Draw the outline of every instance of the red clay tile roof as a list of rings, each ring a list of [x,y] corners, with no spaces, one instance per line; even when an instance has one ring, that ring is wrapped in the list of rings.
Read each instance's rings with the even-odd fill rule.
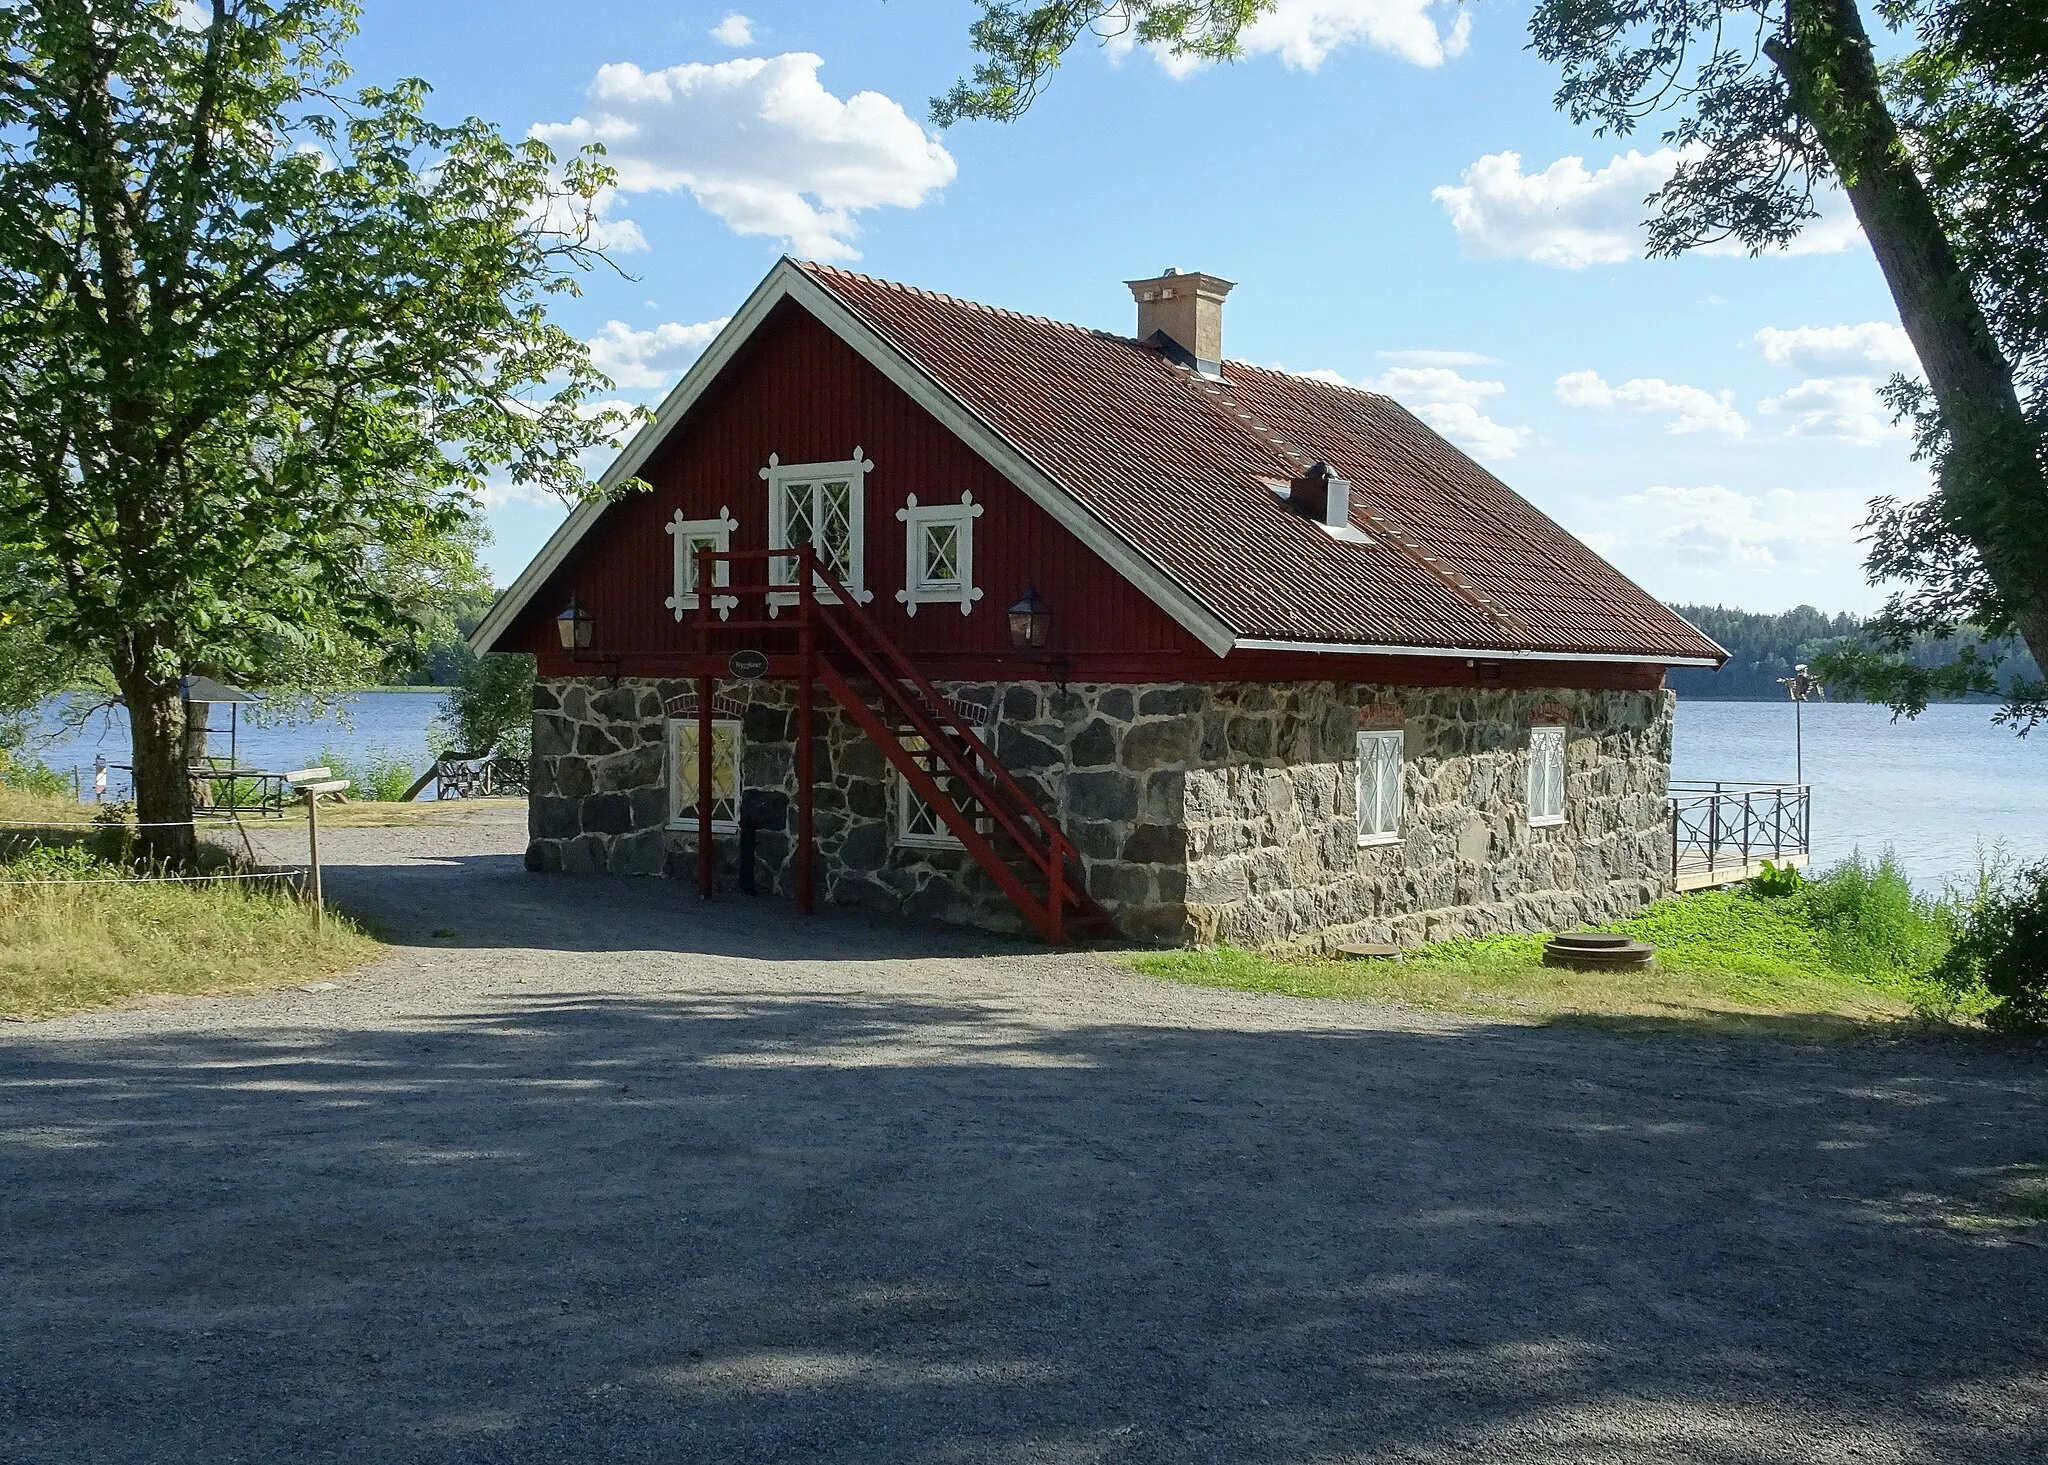
[[[1726,653],[1396,403],[1379,395],[1234,362],[1224,364],[1222,383],[1205,380],[1137,341],[964,301],[807,262],[811,277],[1248,639],[1720,659]],[[1373,543],[1342,543],[1285,506],[1268,484],[1291,479],[1319,458],[1352,482],[1352,521]]]

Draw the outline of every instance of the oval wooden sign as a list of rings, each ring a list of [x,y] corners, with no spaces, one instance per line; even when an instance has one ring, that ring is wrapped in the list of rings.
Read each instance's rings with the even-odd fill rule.
[[[728,667],[731,677],[743,681],[754,681],[762,679],[768,671],[768,658],[765,653],[754,649],[742,649],[732,653],[729,659]]]

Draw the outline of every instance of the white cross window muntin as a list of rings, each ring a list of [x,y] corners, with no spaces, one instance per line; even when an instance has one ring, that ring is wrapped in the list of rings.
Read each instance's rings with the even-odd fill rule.
[[[914,616],[920,604],[957,604],[964,616],[985,593],[974,584],[973,547],[975,520],[983,514],[985,506],[975,503],[971,493],[963,492],[958,503],[920,505],[915,494],[908,496],[906,506],[895,515],[906,527],[906,585],[897,592],[897,600],[905,605],[907,615]]]
[[[782,549],[812,544],[823,564],[859,602],[873,599],[865,584],[864,504],[865,478],[874,466],[857,447],[849,461],[783,465],[775,454],[759,472],[769,487],[769,548]],[[793,586],[797,577],[794,559],[769,561],[769,583]],[[771,615],[779,606],[797,604],[799,597],[794,589],[769,593]],[[837,604],[834,595],[820,587],[818,600]]]
[[[673,593],[665,602],[679,622],[689,612],[698,609],[697,584],[697,551],[705,547],[721,552],[730,550],[732,534],[737,524],[728,507],[722,506],[717,519],[687,519],[679,509],[665,529],[673,538]],[[736,597],[713,595],[712,604],[721,619],[727,619],[738,602]],[[729,562],[719,561],[713,567],[713,589],[731,584]]]
[[[1566,729],[1562,726],[1535,726],[1530,729],[1528,785],[1528,803],[1530,822],[1533,826],[1555,826],[1564,823]]]
[[[688,830],[698,828],[698,724],[695,718],[677,718],[668,722],[670,827]],[[713,721],[712,798],[712,825],[714,832],[731,833],[737,829],[739,795],[740,737],[741,724],[736,720],[721,719]]]
[[[937,813],[899,772],[895,778],[897,789],[897,821],[896,844],[916,848],[959,848],[962,844]],[[906,732],[899,735],[905,749],[915,755],[922,755],[929,749],[925,740],[915,734]],[[950,796],[952,781],[951,776],[942,770],[933,774],[935,784]]]
[[[1398,841],[1402,801],[1402,779],[1405,761],[1405,733],[1401,731],[1358,731],[1356,777],[1357,841],[1360,846],[1391,843]]]

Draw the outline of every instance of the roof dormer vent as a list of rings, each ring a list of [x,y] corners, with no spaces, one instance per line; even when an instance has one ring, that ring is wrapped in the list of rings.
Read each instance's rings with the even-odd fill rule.
[[[1339,477],[1326,462],[1318,460],[1310,464],[1301,476],[1291,481],[1290,503],[1296,510],[1316,519],[1329,529],[1342,529],[1350,526],[1350,482]]]

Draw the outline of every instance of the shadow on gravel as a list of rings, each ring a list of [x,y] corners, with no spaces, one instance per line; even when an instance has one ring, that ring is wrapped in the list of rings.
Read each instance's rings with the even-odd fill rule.
[[[10,1461],[1290,1461],[1352,1459],[1806,1462],[1857,1457],[2018,1461],[2048,1453],[2048,1253],[1942,1222],[1941,1200],[1991,1168],[2042,1158],[2042,1088],[2026,1067],[1925,1049],[1716,1052],[1531,1030],[1255,1032],[1120,1026],[1052,1029],[1005,1004],[708,994],[657,999],[547,998],[391,1030],[42,1042],[0,1050],[0,1457]]]
[[[870,959],[972,956],[1046,950],[1034,941],[892,915],[883,916],[821,901],[814,917],[800,918],[791,899],[723,894],[706,903],[691,882],[667,878],[529,873],[517,855],[451,855],[407,865],[337,864],[325,876],[328,899],[381,939],[400,946],[507,948],[590,952],[656,950],[775,960],[830,958],[841,944]]]

